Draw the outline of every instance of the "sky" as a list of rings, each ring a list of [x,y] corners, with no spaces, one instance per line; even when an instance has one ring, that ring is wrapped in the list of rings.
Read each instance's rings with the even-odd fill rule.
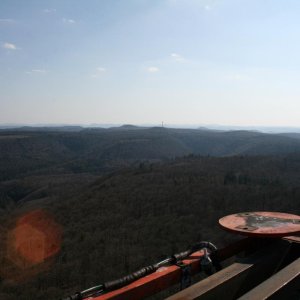
[[[162,120],[166,124],[219,124],[235,126],[300,126],[300,1],[294,0],[78,0],[0,0],[0,123],[45,124],[161,124]]]

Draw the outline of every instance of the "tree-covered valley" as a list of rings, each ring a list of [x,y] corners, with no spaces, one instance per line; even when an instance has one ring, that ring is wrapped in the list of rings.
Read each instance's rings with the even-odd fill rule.
[[[59,130],[4,130],[0,132],[0,205],[1,233],[0,259],[1,267],[0,300],[56,299],[111,279],[115,279],[139,268],[157,261],[163,257],[182,250],[199,240],[208,240],[219,246],[227,245],[233,237],[218,228],[218,219],[225,215],[241,211],[268,210],[300,214],[300,140],[298,135],[277,135],[243,131],[224,132],[220,131],[156,128],[138,128],[125,126],[113,129],[79,129],[75,131]],[[37,265],[21,269],[13,263],[7,249],[7,236],[19,217],[38,208],[48,212],[62,228],[62,240],[60,250],[56,255]],[[15,274],[24,272],[21,280]],[[30,272],[35,269],[40,272]]]

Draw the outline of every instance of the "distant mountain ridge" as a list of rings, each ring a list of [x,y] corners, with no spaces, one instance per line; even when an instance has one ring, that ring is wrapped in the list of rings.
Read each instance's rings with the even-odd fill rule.
[[[300,127],[284,126],[246,126],[230,125],[206,124],[202,125],[192,124],[170,124],[168,123],[165,127],[176,129],[198,129],[202,130],[223,131],[256,131],[264,133],[274,133],[272,134],[281,133],[300,133]],[[0,126],[0,130],[13,129],[19,130],[21,128],[32,128],[32,130],[36,129],[38,130],[43,128],[46,129],[52,129],[63,130],[64,128],[81,127],[82,129],[91,128],[89,129],[98,128],[108,129],[111,128],[120,128],[128,126],[136,129],[139,128],[148,128],[157,127],[157,124],[122,124],[112,124],[102,123],[82,124],[77,123],[69,124],[28,124],[2,123]]]
[[[58,129],[54,128],[42,128],[34,131],[32,127],[15,130],[0,130],[0,180],[13,178],[16,174],[20,175],[47,169],[49,173],[60,170],[63,174],[69,170],[78,172],[78,173],[87,171],[104,172],[117,168],[134,164],[144,160],[152,161],[163,160],[192,154],[206,156],[263,155],[276,155],[300,152],[300,138],[284,134],[268,134],[252,131],[221,131],[193,129],[178,129],[161,127],[143,128],[130,125],[122,125],[124,126],[106,129],[100,128],[63,127]]]

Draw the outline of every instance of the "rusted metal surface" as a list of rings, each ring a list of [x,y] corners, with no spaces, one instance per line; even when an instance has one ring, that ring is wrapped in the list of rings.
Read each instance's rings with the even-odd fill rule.
[[[300,232],[300,216],[296,215],[289,214],[276,212],[245,212],[227,216],[220,219],[219,224],[226,230],[243,235],[257,237],[282,237],[296,234]]]
[[[296,260],[264,282],[243,296],[238,299],[240,300],[252,300],[275,299],[300,299],[300,258]]]
[[[180,292],[166,299],[169,300],[192,300],[196,299],[207,300],[223,299],[230,300],[236,299],[247,292],[266,279],[277,269],[277,263],[282,259],[282,254],[287,246],[286,244],[275,243],[275,244],[267,247],[263,250],[257,252],[249,257],[239,261],[203,280]],[[276,249],[272,249],[275,245]]]
[[[288,241],[291,242],[296,243],[300,243],[300,234],[297,235],[289,236],[287,236],[283,237],[283,239]]]
[[[181,276],[181,270],[178,266],[163,267],[159,269],[154,273],[149,275],[134,282],[123,288],[108,293],[95,298],[89,298],[95,300],[133,300],[143,299],[154,294],[166,289],[175,284],[180,282]],[[183,263],[191,267],[191,274],[199,273],[200,269],[200,260],[203,255],[203,251],[199,251],[192,254],[189,259],[183,260]]]

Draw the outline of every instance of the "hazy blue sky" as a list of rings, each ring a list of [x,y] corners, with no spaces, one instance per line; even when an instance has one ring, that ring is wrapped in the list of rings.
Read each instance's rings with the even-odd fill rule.
[[[148,123],[157,124],[161,123],[200,124],[300,126],[300,0],[149,0],[0,0],[0,123]]]

